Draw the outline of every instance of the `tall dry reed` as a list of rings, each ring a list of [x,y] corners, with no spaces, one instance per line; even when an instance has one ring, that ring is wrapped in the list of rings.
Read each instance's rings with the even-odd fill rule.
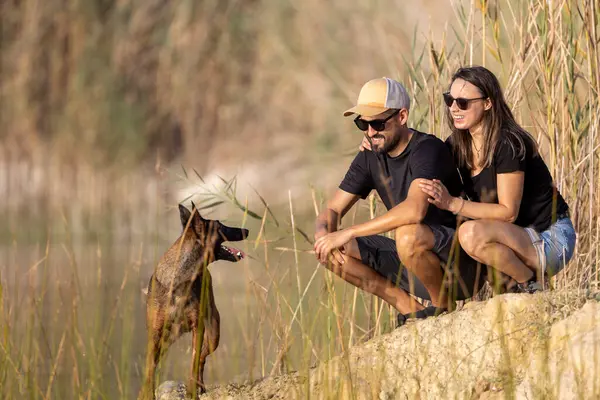
[[[360,139],[338,113],[353,101],[363,81],[385,74],[404,82],[414,98],[410,122],[415,128],[446,136],[441,93],[446,90],[452,73],[461,65],[483,64],[497,74],[518,120],[537,138],[557,184],[569,204],[579,237],[575,258],[555,282],[559,288],[596,288],[598,283],[599,204],[598,165],[600,98],[600,16],[593,0],[484,1],[420,2],[417,8],[394,2],[305,1],[301,5],[268,0],[208,1],[203,2],[30,0],[0,3],[0,162],[1,214],[4,218],[0,267],[0,392],[3,398],[132,398],[141,379],[143,320],[139,287],[177,228],[164,211],[182,199],[176,196],[177,179],[195,188],[207,209],[219,206],[237,210],[240,224],[251,226],[256,235],[246,244],[254,259],[244,272],[243,302],[225,326],[222,361],[209,357],[212,378],[256,378],[291,370],[304,370],[392,327],[393,315],[387,306],[331,277],[310,255],[312,218],[322,206],[328,190],[307,191],[297,200],[284,187],[292,173],[281,167],[266,178],[275,182],[283,203],[253,194],[251,207],[236,191],[237,180],[225,181],[220,190],[205,190],[201,177],[214,165],[279,154],[294,160],[289,169],[327,166],[339,176]],[[164,367],[164,375],[178,375],[188,368],[183,348]],[[367,219],[382,211],[374,197],[348,218]],[[351,392],[351,375],[338,381]],[[508,373],[507,388],[514,388],[514,376]]]

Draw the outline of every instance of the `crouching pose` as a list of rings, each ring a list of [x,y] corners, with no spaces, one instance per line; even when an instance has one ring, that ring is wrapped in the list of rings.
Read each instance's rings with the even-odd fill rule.
[[[365,135],[373,151],[358,152],[338,189],[317,218],[314,250],[319,261],[348,282],[383,299],[398,311],[398,325],[402,324],[410,314],[418,319],[433,316],[453,307],[454,301],[471,297],[483,285],[474,261],[462,252],[454,239],[457,224],[455,214],[429,204],[428,195],[419,186],[420,179],[440,180],[452,196],[458,196],[463,188],[449,149],[435,136],[407,128],[410,105],[409,95],[399,82],[386,78],[368,81],[360,91],[357,105],[345,112],[344,116],[355,115],[355,124]],[[360,198],[364,199],[372,190],[376,191],[388,210],[385,214],[364,223],[338,230],[341,219]],[[425,308],[414,300],[411,294],[431,301],[433,306]],[[395,241],[379,234],[390,231],[395,231]]]
[[[455,196],[454,189],[438,179],[421,180],[420,188],[440,210],[449,210],[471,220],[462,224],[458,232],[460,244],[471,257],[491,267],[502,276],[507,275],[517,283],[511,291],[532,293],[541,289],[540,279],[557,274],[572,258],[576,242],[576,233],[570,218],[568,205],[555,186],[548,168],[539,154],[535,140],[515,120],[505,101],[499,82],[492,72],[483,67],[460,68],[453,76],[449,91],[444,97],[451,134],[447,141],[462,175],[469,201]]]

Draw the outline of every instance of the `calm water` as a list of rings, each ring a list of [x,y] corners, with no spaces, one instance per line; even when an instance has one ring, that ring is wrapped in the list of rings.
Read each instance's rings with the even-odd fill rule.
[[[134,398],[141,382],[144,368],[146,339],[145,322],[145,298],[141,291],[145,287],[158,259],[180,233],[178,212],[174,209],[156,213],[151,220],[116,210],[110,214],[79,219],[48,217],[9,216],[0,237],[0,278],[3,285],[4,313],[0,323],[9,328],[4,340],[4,365],[11,365],[1,393],[9,399],[29,393],[34,398],[42,397],[51,382],[51,398]],[[370,297],[354,296],[354,289],[334,278],[335,307],[325,280],[326,272],[318,266],[312,254],[298,252],[298,269],[293,252],[279,249],[294,247],[289,220],[282,216],[279,227],[268,223],[260,242],[255,242],[261,222],[249,218],[245,224],[251,231],[250,240],[233,244],[250,256],[239,263],[217,262],[211,265],[216,302],[221,315],[221,342],[216,352],[209,356],[204,379],[209,386],[258,378],[269,374],[284,342],[285,332],[289,329],[287,357],[281,358],[284,368],[295,370],[338,354],[340,350],[340,329],[345,342],[359,340],[367,326],[365,315],[372,301]],[[171,347],[160,371],[160,379],[187,380],[191,364],[190,336],[186,335]],[[296,223],[312,237],[313,214],[296,218]],[[230,212],[224,221],[233,226],[242,226],[242,213]],[[308,250],[312,247],[298,234],[297,249]],[[353,312],[364,325],[358,327],[350,326],[349,318]],[[299,292],[306,293],[302,306],[297,309]],[[343,316],[338,326],[334,308]],[[291,323],[294,312],[298,321]],[[265,250],[264,238],[269,241]]]

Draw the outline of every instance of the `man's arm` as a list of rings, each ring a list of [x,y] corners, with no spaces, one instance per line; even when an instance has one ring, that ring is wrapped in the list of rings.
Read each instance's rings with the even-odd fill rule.
[[[390,231],[404,225],[419,224],[425,216],[428,210],[429,202],[427,201],[428,195],[422,192],[416,180],[411,183],[406,199],[394,207],[384,214],[378,217],[358,225],[353,226],[348,228],[352,238],[360,237],[378,234]]]
[[[419,189],[418,181],[412,181],[407,197],[403,202],[391,209],[383,215],[361,224],[357,225],[335,232],[324,235],[316,240],[314,247],[317,258],[323,263],[326,263],[330,253],[343,246],[354,238],[377,234],[393,230],[400,226],[420,223],[426,215],[429,204],[427,200],[428,196]],[[344,263],[342,258],[339,263]]]
[[[331,232],[335,232],[338,228],[341,219],[354,204],[358,201],[359,197],[358,195],[352,194],[339,189],[337,189],[334,195],[327,203],[326,207],[318,216],[316,220],[315,231],[315,240]]]

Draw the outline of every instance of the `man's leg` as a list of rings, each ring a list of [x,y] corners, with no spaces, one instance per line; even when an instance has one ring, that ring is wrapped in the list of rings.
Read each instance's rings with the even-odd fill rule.
[[[449,308],[448,300],[446,295],[445,290],[441,290],[443,282],[443,272],[440,266],[440,259],[432,250],[435,245],[435,237],[430,227],[422,224],[411,225],[403,226],[396,229],[396,243],[399,256],[401,261],[412,274],[418,278],[429,293],[433,305],[438,307]]]
[[[404,290],[362,262],[357,240],[353,240],[344,247],[344,264],[338,265],[328,263],[326,267],[343,279],[355,286],[367,292],[375,295],[394,307],[400,314],[408,314],[423,309],[423,306],[420,304]]]

